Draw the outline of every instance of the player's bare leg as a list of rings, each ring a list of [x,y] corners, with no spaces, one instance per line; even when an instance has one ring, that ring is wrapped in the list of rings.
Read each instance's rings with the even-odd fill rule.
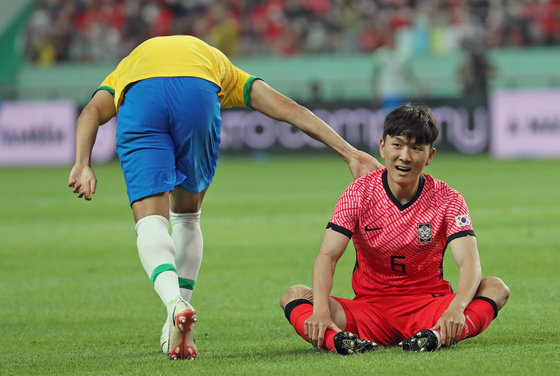
[[[180,187],[175,187],[170,196],[170,202],[171,210],[176,213],[193,213],[199,211],[208,188],[198,193],[192,193],[185,190]]]
[[[141,219],[147,216],[154,215],[159,215],[168,218],[169,208],[169,195],[168,191],[163,193],[157,194],[145,197],[134,202],[131,207],[134,215],[135,221],[137,222]]]
[[[283,310],[285,309],[287,304],[291,302],[296,300],[301,299],[307,300],[313,303],[313,295],[312,290],[310,287],[303,285],[294,285],[285,292],[280,299],[279,303]],[[333,298],[329,298],[329,309],[334,323],[340,328],[345,328],[346,324],[346,316],[343,308],[341,304]]]
[[[481,282],[475,294],[475,297],[486,297],[493,300],[496,304],[498,310],[500,310],[506,303],[510,295],[510,289],[500,278],[496,277],[485,277]]]
[[[294,285],[285,292],[280,299],[279,303],[282,309],[285,309],[286,305],[290,302],[299,299],[304,299],[309,301],[313,304],[313,295],[312,290],[310,287],[303,285]]]

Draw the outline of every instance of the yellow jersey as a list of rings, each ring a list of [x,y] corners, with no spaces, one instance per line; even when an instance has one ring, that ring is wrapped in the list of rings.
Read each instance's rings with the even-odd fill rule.
[[[246,107],[251,108],[250,97],[251,83],[257,78],[234,66],[222,52],[199,39],[191,36],[179,35],[150,38],[142,43],[120,62],[115,70],[106,77],[97,90],[107,90],[113,94],[115,106],[117,112],[123,99],[126,88],[129,84],[142,80],[155,77],[198,77],[214,83],[221,88],[218,97],[222,108],[235,107]]]

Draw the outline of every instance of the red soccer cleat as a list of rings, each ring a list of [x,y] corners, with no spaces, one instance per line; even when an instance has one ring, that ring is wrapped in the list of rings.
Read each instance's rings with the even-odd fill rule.
[[[187,302],[183,300],[178,300],[173,311],[172,320],[169,330],[169,334],[168,349],[171,349],[168,353],[170,359],[178,360],[179,359],[185,359],[194,360],[198,354],[194,342],[194,326],[197,320],[197,314],[193,307]]]

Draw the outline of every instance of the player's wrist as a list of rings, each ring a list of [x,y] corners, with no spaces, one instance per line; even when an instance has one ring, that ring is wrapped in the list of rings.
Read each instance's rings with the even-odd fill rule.
[[[91,156],[90,154],[82,155],[85,153],[76,153],[75,162],[75,166],[87,167],[91,167]]]
[[[468,304],[468,303],[458,299],[454,299],[450,304],[449,303],[448,310],[454,310],[462,312],[465,310]]]
[[[74,164],[74,167],[79,168],[91,168],[91,162],[88,160],[76,160]]]
[[[330,310],[328,304],[323,304],[315,300],[313,306],[313,314],[316,315],[330,315]]]
[[[347,164],[357,159],[358,151],[359,150],[349,144],[347,144],[347,146],[341,153],[342,158],[344,159]]]

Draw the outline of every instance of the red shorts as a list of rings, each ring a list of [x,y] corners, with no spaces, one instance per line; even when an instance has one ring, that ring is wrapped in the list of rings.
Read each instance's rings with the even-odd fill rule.
[[[453,299],[456,294],[448,294],[443,296],[423,295],[400,296],[366,297],[352,300],[334,297],[343,307],[347,321],[345,330],[356,334],[361,338],[370,340],[383,345],[397,344],[404,339],[408,338],[420,330],[432,328]]]

